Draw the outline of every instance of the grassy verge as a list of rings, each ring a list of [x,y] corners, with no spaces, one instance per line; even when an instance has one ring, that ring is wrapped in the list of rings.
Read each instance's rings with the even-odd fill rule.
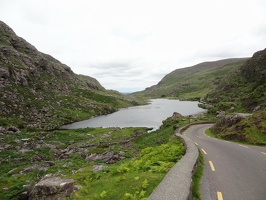
[[[206,129],[205,134],[210,137],[217,138],[215,133],[211,130],[210,129]]]
[[[192,183],[192,190],[193,200],[200,200],[202,199],[201,196],[200,188],[202,176],[203,175],[204,163],[204,158],[201,152],[199,150],[199,156],[198,165],[194,173]]]

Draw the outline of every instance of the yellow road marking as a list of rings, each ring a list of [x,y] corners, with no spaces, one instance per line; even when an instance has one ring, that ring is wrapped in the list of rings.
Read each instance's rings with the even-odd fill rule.
[[[265,155],[266,155],[266,153],[264,152],[260,152]]]
[[[218,200],[223,200],[223,198],[222,193],[217,191],[217,194]]]
[[[212,161],[209,161],[210,166],[212,171],[215,171],[214,165],[213,165]]]
[[[199,145],[195,142],[194,141],[195,145],[197,145],[197,146]]]
[[[239,144],[239,146],[246,148],[247,148],[249,147]]]
[[[207,154],[205,150],[203,149],[201,149],[204,154]]]

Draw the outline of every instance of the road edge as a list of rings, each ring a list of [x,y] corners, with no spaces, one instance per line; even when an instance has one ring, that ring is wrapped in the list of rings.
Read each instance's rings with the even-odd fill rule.
[[[184,144],[186,147],[186,152],[184,156],[173,166],[160,183],[155,189],[149,197],[148,200],[189,200],[193,199],[192,192],[192,179],[194,171],[198,164],[198,160],[199,154],[198,149],[192,140],[186,136],[181,134],[191,126],[195,125],[204,124],[213,124],[213,122],[199,122],[197,123],[192,123],[180,128],[176,130],[175,135],[179,137],[183,140]]]

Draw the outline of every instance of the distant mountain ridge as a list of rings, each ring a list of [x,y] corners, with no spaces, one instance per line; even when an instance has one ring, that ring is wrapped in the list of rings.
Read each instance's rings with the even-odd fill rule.
[[[230,58],[232,59],[227,59],[216,61],[205,62],[189,67],[177,69],[166,75],[164,77],[158,84],[145,89],[144,91],[139,92],[132,94],[139,96],[144,96],[156,98],[161,97],[175,97],[181,99],[185,99],[198,100],[206,95],[212,88],[216,86],[219,82],[226,74],[231,72],[235,70],[248,59],[246,58]]]
[[[86,119],[96,115],[106,114],[117,110],[118,108],[136,104],[136,102],[117,92],[107,90],[95,79],[91,77],[82,75],[78,75],[73,72],[71,68],[57,60],[51,56],[40,52],[32,45],[22,38],[17,36],[13,30],[3,22],[0,21],[0,88],[1,92],[0,97],[0,126],[5,126],[15,124],[21,127],[51,129],[66,123]]]

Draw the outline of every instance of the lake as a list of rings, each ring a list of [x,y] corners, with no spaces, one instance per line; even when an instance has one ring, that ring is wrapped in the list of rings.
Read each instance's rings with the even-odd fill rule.
[[[147,127],[157,129],[162,125],[162,121],[169,117],[173,115],[174,112],[177,112],[184,116],[193,115],[201,113],[207,111],[198,107],[198,102],[194,101],[184,101],[164,99],[152,99],[148,105],[137,106],[125,108],[111,114],[100,116],[95,117],[90,119],[74,123],[60,127],[63,129],[74,129],[92,127],[118,127],[122,128],[127,127]]]

